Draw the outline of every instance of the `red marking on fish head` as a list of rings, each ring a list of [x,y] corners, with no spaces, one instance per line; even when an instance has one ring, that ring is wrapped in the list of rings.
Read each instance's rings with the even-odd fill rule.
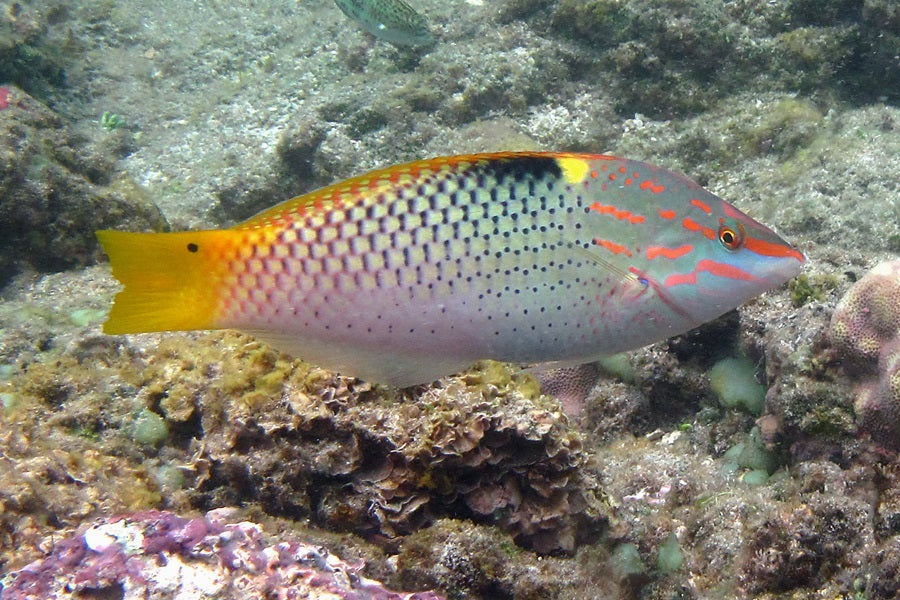
[[[711,228],[697,222],[690,218],[684,218],[681,225],[687,230],[693,232],[698,232],[708,239],[713,241],[716,237],[716,232]]]
[[[661,184],[656,183],[651,180],[644,180],[640,185],[641,190],[648,190],[655,194],[661,193],[665,190],[665,186]]]
[[[648,246],[646,253],[647,260],[652,260],[660,257],[671,260],[679,258],[693,251],[694,246],[690,244],[687,244],[676,247],[654,246]]]
[[[690,204],[700,209],[707,214],[711,214],[712,210],[708,204],[696,198],[690,199]]]
[[[617,255],[621,254],[632,258],[632,252],[624,245],[609,240],[598,238],[594,238],[594,244],[598,245]]]

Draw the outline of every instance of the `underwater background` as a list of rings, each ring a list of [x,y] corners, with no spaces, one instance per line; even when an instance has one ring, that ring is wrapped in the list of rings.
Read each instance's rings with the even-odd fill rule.
[[[387,0],[246,1],[70,2],[47,0],[0,3],[0,575],[0,598],[181,598],[306,597],[387,598],[898,598],[900,594],[900,7],[895,0],[416,0],[408,6]],[[521,366],[487,362],[428,386],[399,390],[345,378],[278,353],[252,337],[230,331],[107,336],[100,329],[118,288],[93,232],[102,228],[155,231],[227,227],[282,200],[375,168],[431,156],[497,150],[545,150],[607,153],[647,161],[686,175],[784,236],[808,256],[803,275],[695,331],[598,364],[580,413],[566,412]],[[376,17],[396,20],[380,30]]]

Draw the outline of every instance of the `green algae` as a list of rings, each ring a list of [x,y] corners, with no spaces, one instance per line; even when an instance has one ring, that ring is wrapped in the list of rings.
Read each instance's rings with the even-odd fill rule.
[[[163,490],[169,491],[182,489],[186,486],[187,482],[184,472],[181,468],[174,465],[162,465],[155,470],[154,476],[156,481]]]
[[[633,543],[624,543],[618,545],[613,551],[610,562],[613,573],[620,579],[630,576],[643,574],[647,571],[646,567],[641,557],[637,546]]]
[[[768,106],[765,114],[760,121],[744,131],[743,148],[748,156],[773,153],[783,157],[790,157],[809,145],[811,141],[821,134],[824,117],[815,105],[804,99],[788,97]]]
[[[767,470],[763,469],[754,469],[741,474],[740,481],[748,485],[764,485],[770,480],[770,476]]]
[[[840,280],[835,276],[830,274],[813,274],[811,275],[801,274],[788,282],[788,287],[790,294],[792,304],[796,307],[802,306],[812,301],[822,302],[826,300],[827,294],[839,288],[840,284]]]
[[[601,358],[597,361],[602,370],[606,373],[625,383],[633,383],[635,380],[635,372],[628,355],[621,353]]]
[[[12,411],[18,406],[19,402],[18,398],[15,393],[8,392],[0,393],[0,407],[5,411]]]
[[[69,313],[69,319],[72,324],[78,327],[84,327],[99,323],[105,318],[109,311],[105,309],[99,309],[83,308],[81,309],[76,309]]]
[[[766,388],[757,382],[755,376],[756,365],[751,361],[745,358],[725,358],[716,363],[710,371],[710,385],[722,405],[729,408],[741,408],[755,415],[760,415],[764,409]]]
[[[659,547],[657,552],[656,565],[659,570],[662,574],[671,574],[681,569],[684,563],[684,556],[676,533],[670,533]]]
[[[135,441],[139,444],[147,446],[155,446],[160,444],[168,438],[169,434],[169,428],[164,419],[159,415],[145,408],[137,416],[133,424],[132,434]]]
[[[745,440],[739,442],[726,451],[722,458],[724,462],[722,466],[723,471],[733,473],[742,470],[765,472],[767,476],[776,471],[779,465],[777,455],[774,451],[767,448],[761,438],[759,427],[754,427],[747,436]],[[757,479],[759,475],[753,475],[750,480]],[[743,473],[742,480],[747,474]]]

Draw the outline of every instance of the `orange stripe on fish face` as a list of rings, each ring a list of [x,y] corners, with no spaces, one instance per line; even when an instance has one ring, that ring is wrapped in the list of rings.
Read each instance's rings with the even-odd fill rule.
[[[653,289],[657,296],[676,314],[680,315],[688,322],[694,322],[695,318],[683,308],[672,298],[668,294],[659,283],[644,272],[632,266],[628,269],[637,279],[639,283]]]
[[[649,246],[646,250],[646,257],[651,260],[660,257],[672,260],[676,259],[689,253],[694,249],[693,245],[686,244],[675,248],[672,248],[660,246]]]
[[[670,275],[664,280],[663,285],[667,287],[686,284],[693,285],[697,285],[697,277],[700,272],[707,272],[718,277],[722,277],[730,279],[748,281],[753,281],[759,279],[750,273],[732,265],[715,261],[708,259],[702,259],[691,272],[687,273]]]
[[[689,231],[701,232],[706,237],[711,240],[717,239],[717,232],[710,228],[701,225],[689,218],[685,218],[682,222],[682,226]]]
[[[743,247],[749,251],[759,255],[771,257],[792,257],[801,262],[805,262],[805,256],[800,252],[786,245],[751,237],[746,237],[743,242]]]
[[[699,208],[708,214],[712,214],[712,209],[705,203],[698,199],[695,198],[690,200],[690,204]]]
[[[626,210],[620,210],[614,206],[606,205],[602,205],[598,202],[594,202],[589,208],[592,210],[601,214],[609,214],[617,219],[627,221],[633,224],[642,223],[645,221],[645,217],[641,215],[638,215]]]
[[[624,254],[625,256],[632,257],[631,251],[625,246],[605,239],[595,238],[593,243],[605,248],[614,254]]]

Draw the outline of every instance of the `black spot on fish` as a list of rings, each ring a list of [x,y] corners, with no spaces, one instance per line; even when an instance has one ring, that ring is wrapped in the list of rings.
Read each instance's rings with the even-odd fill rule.
[[[530,179],[539,181],[545,179],[554,180],[562,177],[562,170],[555,158],[538,156],[521,156],[513,158],[493,160],[476,166],[477,172],[494,177],[499,183],[507,179],[519,182]]]

